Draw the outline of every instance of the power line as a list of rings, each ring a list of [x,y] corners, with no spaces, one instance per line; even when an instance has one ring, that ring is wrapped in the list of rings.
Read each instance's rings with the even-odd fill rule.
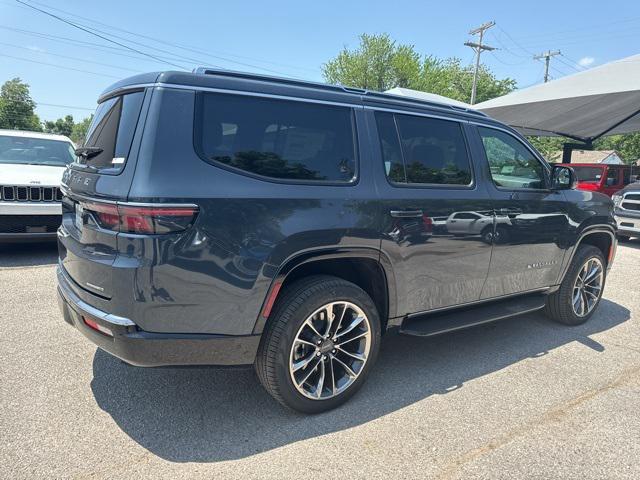
[[[140,71],[114,65],[102,63],[70,56],[44,51],[38,51],[31,48],[12,44],[8,43],[0,42],[0,45],[3,45],[11,47],[30,51],[34,53],[40,53],[81,62],[93,64],[110,68],[125,70],[136,73],[141,73]]]
[[[13,59],[32,63],[49,66],[66,70],[74,71],[83,73],[90,74],[102,77],[107,77],[115,79],[120,79],[121,77],[106,74],[90,71],[69,67],[33,60],[9,55],[5,54],[0,54],[0,56]]]
[[[135,52],[141,55],[149,57],[166,64],[179,68],[183,70],[187,70],[185,67],[159,58],[151,54],[136,49],[130,46],[121,43],[92,31],[79,25],[33,5],[28,4],[22,0],[15,0],[19,3],[42,13],[66,24],[102,39],[120,46]]]
[[[473,105],[476,99],[477,81],[480,63],[480,54],[484,51],[490,51],[495,50],[495,48],[487,45],[483,45],[483,36],[485,31],[495,25],[494,21],[483,23],[480,27],[471,30],[468,34],[473,36],[478,35],[478,42],[476,43],[468,41],[463,44],[473,49],[476,51],[476,59],[474,71],[470,104]]]
[[[14,28],[4,25],[0,25],[0,29],[4,29],[20,33],[24,35],[31,36],[38,38],[42,38],[47,40],[69,45],[73,45],[78,47],[90,49],[93,51],[101,51],[109,54],[152,63],[156,64],[160,62],[144,57],[130,55],[120,52],[128,52],[129,50],[121,48],[92,42],[88,42],[71,38],[42,33],[28,30]],[[158,56],[158,58],[171,60],[172,58]]]
[[[54,104],[42,102],[37,102],[33,101],[37,104],[35,105],[40,105],[54,107],[66,108],[70,109],[83,110],[93,111],[96,109],[94,108],[84,107],[72,106],[68,105]],[[19,100],[9,99],[4,98],[2,102],[6,102],[23,103]]]
[[[79,15],[54,7],[45,4],[37,1],[31,0],[31,3],[46,7],[52,10],[67,14],[73,17],[81,19],[131,35],[150,40],[176,48],[197,53],[240,65],[260,69],[282,75],[286,75],[284,73],[258,66],[236,61],[221,56],[213,55],[217,52],[210,52],[188,45],[172,43],[165,40],[134,32],[93,19]],[[224,55],[228,57],[233,57],[250,60],[262,63],[288,68],[318,72],[318,68],[310,68],[276,62],[225,52]]]
[[[119,30],[130,35],[149,39],[155,42],[171,46],[171,47],[189,51],[205,55],[210,58],[214,58],[239,65],[280,75],[296,77],[295,75],[287,74],[276,70],[233,60],[190,47],[174,44],[163,40],[129,31],[118,27],[111,26],[101,22],[67,12],[47,5],[49,9],[67,13],[73,17],[86,19],[93,24],[103,25],[111,29]],[[109,37],[119,39],[125,42],[142,47],[167,54],[179,60],[184,60],[202,65],[209,65],[218,68],[225,68],[208,60],[197,59],[183,55],[178,54],[150,45],[135,41],[129,38],[118,35],[92,26],[75,21],[74,26],[93,33],[98,32],[102,34],[101,38],[109,39]],[[155,58],[160,59],[167,58],[158,55],[154,55]],[[36,4],[45,5],[38,2],[31,2]],[[119,42],[115,43],[119,45],[125,45]],[[176,65],[170,62],[164,62],[174,65]],[[15,0],[23,3],[22,0]]]

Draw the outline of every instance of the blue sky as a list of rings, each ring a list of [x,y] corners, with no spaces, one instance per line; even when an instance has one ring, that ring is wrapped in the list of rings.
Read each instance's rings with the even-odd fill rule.
[[[561,49],[563,56],[552,59],[551,75],[555,78],[640,52],[640,1],[488,1],[479,2],[379,1],[333,1],[312,2],[272,0],[268,2],[228,1],[200,1],[164,2],[157,0],[102,1],[84,0],[24,0],[68,19],[122,38],[116,40],[157,56],[171,57],[171,62],[189,68],[203,64],[321,81],[320,66],[345,46],[356,47],[359,34],[388,32],[397,42],[413,44],[418,52],[443,57],[460,57],[464,63],[471,63],[473,52],[462,44],[469,38],[467,31],[491,19],[497,23],[486,35],[486,43],[500,49],[492,53],[484,53],[482,59],[499,77],[512,76],[522,88],[542,81],[543,65],[533,60],[531,55],[550,49]],[[0,0],[0,82],[18,76],[31,85],[32,97],[39,103],[37,112],[44,119],[52,119],[71,112],[77,120],[89,114],[99,93],[112,82],[138,72],[171,69],[175,67],[137,55],[10,0]],[[197,52],[177,49],[176,44],[193,48]],[[135,37],[116,28],[153,38]],[[83,107],[78,109],[52,105]]]

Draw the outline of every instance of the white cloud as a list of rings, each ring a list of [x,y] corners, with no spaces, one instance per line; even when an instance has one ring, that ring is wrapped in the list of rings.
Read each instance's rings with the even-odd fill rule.
[[[35,52],[45,52],[45,50],[44,49],[37,46],[31,45],[27,45],[26,48]]]
[[[586,56],[588,57],[584,57],[579,60],[579,65],[586,68],[587,67],[594,63],[595,59],[592,57]]]

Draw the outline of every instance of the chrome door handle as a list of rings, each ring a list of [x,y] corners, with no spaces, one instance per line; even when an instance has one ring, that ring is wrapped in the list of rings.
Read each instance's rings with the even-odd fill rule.
[[[391,216],[397,218],[410,218],[420,217],[424,216],[422,210],[391,210],[390,213]]]

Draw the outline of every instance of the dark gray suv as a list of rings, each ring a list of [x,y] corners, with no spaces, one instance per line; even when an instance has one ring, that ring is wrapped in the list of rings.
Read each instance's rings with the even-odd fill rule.
[[[616,247],[613,204],[607,196],[573,189],[574,177],[570,167],[551,167],[517,132],[474,110],[340,87],[238,73],[203,69],[194,73],[170,72],[140,75],[117,83],[102,94],[87,140],[63,177],[63,220],[59,232],[58,296],[65,319],[99,347],[135,366],[203,365],[254,365],[262,383],[279,402],[303,412],[319,412],[341,404],[359,389],[374,364],[384,332],[392,327],[407,335],[430,336],[545,308],[550,317],[571,326],[588,320],[599,303]]]

